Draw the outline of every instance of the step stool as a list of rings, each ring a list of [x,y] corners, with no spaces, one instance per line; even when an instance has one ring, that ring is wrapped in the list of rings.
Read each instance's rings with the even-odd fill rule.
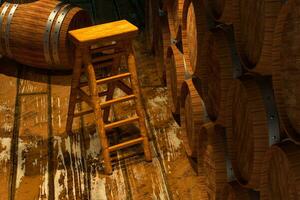
[[[95,124],[99,134],[105,174],[112,174],[112,167],[110,153],[127,147],[142,143],[145,157],[145,160],[150,161],[152,160],[145,122],[144,111],[141,102],[141,94],[138,81],[134,53],[132,46],[132,40],[138,33],[137,27],[124,20],[113,22],[75,30],[69,32],[70,39],[75,44],[75,60],[72,79],[67,122],[66,129],[67,133],[72,133],[73,118],[87,114],[94,113]],[[107,131],[124,125],[133,123],[138,121],[140,132],[140,137],[110,147],[107,136]],[[113,122],[109,122],[108,118],[111,105],[131,100],[135,100],[136,116],[122,120]],[[122,55],[127,61],[128,72],[111,75],[106,74],[106,77],[98,79],[94,69],[98,68],[110,68],[112,73],[120,72],[120,66]],[[83,101],[91,107],[91,110],[85,111],[78,113],[74,113],[76,104]],[[126,96],[114,99],[113,94],[116,87],[125,92]],[[99,93],[97,85],[107,84],[107,90]],[[127,78],[130,78],[131,87],[122,81]],[[82,74],[86,73],[87,81],[81,82]],[[88,86],[89,94],[81,88]],[[102,96],[105,96],[105,101],[101,102]]]

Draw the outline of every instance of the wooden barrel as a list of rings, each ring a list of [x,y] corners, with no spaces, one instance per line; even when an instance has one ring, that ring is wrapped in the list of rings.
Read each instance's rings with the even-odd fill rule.
[[[217,21],[226,22],[232,22],[233,13],[232,12],[233,4],[232,6],[233,0],[204,0],[204,2],[207,12],[211,18]]]
[[[233,22],[237,47],[243,63],[246,69],[257,72],[262,74],[271,75],[272,73],[272,51],[273,35],[277,17],[280,10],[282,4],[282,0],[265,0],[255,1],[233,0]]]
[[[225,118],[227,94],[228,89],[231,84],[233,77],[234,72],[229,43],[226,37],[226,33],[220,29],[217,29],[213,32],[207,32],[205,36],[203,47],[200,65],[195,69],[195,75],[199,77],[201,81],[201,92],[203,100],[204,100],[208,115],[212,121],[218,120],[218,123],[225,125]]]
[[[204,183],[207,195],[209,199],[214,200],[221,199],[222,195],[222,190],[224,186],[227,182],[227,174],[225,156],[225,143],[226,145],[225,129],[222,127],[212,122],[208,122],[201,127],[200,132],[199,138],[198,157],[197,162],[198,160],[198,174],[203,175],[204,179]]]
[[[259,198],[259,193],[242,187],[238,182],[232,181],[234,182],[230,182],[225,185],[222,191],[222,200],[258,200]]]
[[[246,76],[244,77],[233,81],[228,93],[228,99],[227,106],[228,108],[226,120],[228,150],[232,163],[234,173],[238,181],[243,185],[250,188],[257,189],[259,188],[260,171],[263,156],[269,146],[269,137],[268,133],[269,129],[268,124],[268,118],[260,87],[254,76]]]
[[[207,30],[207,21],[203,1],[193,0],[185,0],[183,8],[182,27],[182,41],[183,51],[186,59],[189,64],[189,69],[190,73],[194,72],[197,66],[199,66],[203,41],[205,33]]]
[[[7,0],[4,2],[12,3],[16,3],[20,4],[25,3],[29,3],[37,1],[38,0]]]
[[[177,35],[178,30],[182,23],[182,19],[183,1],[185,0],[166,0],[164,4],[164,10],[166,10],[168,18],[168,22],[170,33],[170,37],[173,39],[175,39]]]
[[[167,54],[167,59],[166,66],[167,70],[166,74],[168,93],[169,104],[172,112],[175,114],[179,114],[180,110],[180,102],[181,88],[183,81],[184,83],[185,75],[185,69],[184,60],[183,56],[175,45],[171,45],[168,49]]]
[[[158,31],[158,38],[155,47],[155,56],[157,68],[159,73],[162,74],[162,78],[165,83],[166,81],[166,71],[167,55],[168,49],[171,44],[170,33],[167,18],[167,16],[162,16],[160,22],[160,27]]]
[[[261,200],[296,200],[300,199],[300,147],[289,141],[287,141],[280,144],[272,146],[268,151],[265,156],[261,177],[261,181],[260,194]]]
[[[182,84],[181,95],[180,116],[181,126],[181,130],[183,142],[186,152],[189,157],[194,158],[195,162],[197,162],[197,154],[198,150],[199,140],[200,129],[202,125],[208,121],[205,109],[204,104],[193,83],[192,79],[188,79]]]
[[[300,5],[297,1],[291,0],[283,6],[278,19],[274,36],[273,55],[273,79],[274,91],[281,120],[281,125],[285,131],[285,132],[292,140],[298,144],[300,144],[300,71],[299,61],[300,57],[299,53],[300,49],[300,41],[299,36],[300,32],[299,17],[297,13],[300,11]]]
[[[5,3],[1,6],[0,11],[3,17],[0,19],[1,33],[0,49],[2,54],[14,59],[23,64],[39,68],[58,69],[71,69],[73,64],[74,50],[68,39],[68,31],[74,29],[83,27],[91,24],[90,18],[86,11],[68,4],[64,4],[57,1],[42,0],[31,3],[21,4],[15,4]]]
[[[153,49],[154,32],[154,28],[155,24],[156,14],[154,11],[154,10],[156,7],[156,0],[152,0],[154,1],[145,1],[145,27],[146,45],[148,50],[152,51]]]

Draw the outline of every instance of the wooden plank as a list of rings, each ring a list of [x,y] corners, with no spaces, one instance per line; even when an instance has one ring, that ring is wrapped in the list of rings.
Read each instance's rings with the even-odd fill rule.
[[[164,176],[162,172],[161,167],[158,156],[153,149],[152,155],[153,155],[152,162],[145,162],[144,157],[138,158],[134,157],[125,160],[125,164],[129,182],[132,194],[132,199],[157,199],[166,200],[170,199],[169,196]]]
[[[74,42],[79,44],[86,45],[86,43],[91,44],[92,44],[98,41],[99,42],[104,42],[117,40],[124,39],[129,39],[136,36],[138,32],[138,28],[127,21],[125,20],[119,20],[121,21],[117,21],[89,27],[75,30],[69,32],[71,38]]]
[[[155,148],[160,156],[160,163],[162,167],[162,173],[165,175],[168,188],[170,192],[170,197],[173,199],[195,199],[196,196],[200,196],[203,189],[200,179],[194,171],[187,158],[184,150],[180,136],[180,129],[174,120],[168,108],[168,104],[166,88],[145,88],[143,91],[144,103],[146,110],[147,118],[149,121],[149,126],[153,134],[153,139],[155,142]]]
[[[11,155],[11,143],[13,131],[14,123],[15,107],[16,93],[16,89],[17,77],[16,79],[17,71],[17,65],[1,59],[0,74],[0,86],[1,84],[0,91],[0,195],[0,200],[6,200],[9,198],[10,184],[9,182],[12,162]]]
[[[91,199],[112,200],[118,199],[119,200],[123,200],[130,199],[130,194],[128,186],[126,182],[126,175],[122,168],[121,162],[117,162],[114,166],[113,174],[109,176],[104,175],[101,163],[100,152],[101,146],[100,148],[100,143],[98,135],[93,129],[88,130],[88,128],[85,128],[86,154],[88,163],[87,164],[91,182]]]
[[[47,94],[35,94],[38,92],[47,93],[48,89],[47,84],[47,75],[38,74],[27,69],[23,68],[22,71],[19,91],[20,95],[23,93],[36,93],[33,95],[19,96],[20,108],[20,120],[19,137],[14,139],[18,139],[18,154],[16,175],[15,196],[15,200],[32,199],[47,199],[49,194],[48,193],[48,118],[48,98]]]
[[[53,124],[52,122],[53,134],[53,159],[54,193],[54,199],[60,200],[63,199],[89,199],[89,187],[84,159],[82,143],[82,137],[80,127],[80,118],[74,119],[73,129],[74,133],[73,135],[67,135],[66,130],[66,124],[70,91],[71,76],[51,76],[51,82],[52,116]],[[78,106],[75,112],[79,112]]]

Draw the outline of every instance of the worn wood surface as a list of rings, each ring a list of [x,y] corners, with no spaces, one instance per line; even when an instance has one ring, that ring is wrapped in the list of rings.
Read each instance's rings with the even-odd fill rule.
[[[137,51],[138,71],[142,89],[143,106],[146,110],[146,122],[149,133],[153,162],[145,162],[140,150],[118,151],[116,156],[120,159],[113,162],[114,171],[111,176],[104,175],[100,154],[100,142],[94,124],[93,115],[87,115],[76,119],[72,134],[68,135],[65,131],[71,79],[71,75],[55,74],[21,66],[5,59],[1,59],[0,116],[0,182],[1,200],[12,199],[85,199],[100,200],[144,199],[198,199],[202,192],[200,179],[192,169],[184,151],[180,135],[180,129],[173,119],[170,111],[167,107],[167,89],[162,86],[161,80],[151,74],[156,73],[155,61],[144,50],[140,40],[134,44]],[[122,109],[114,108],[114,112],[123,112],[123,108],[131,110],[130,105],[122,105]],[[87,104],[83,103],[75,108],[79,111],[88,108]],[[114,117],[112,113],[109,117]]]

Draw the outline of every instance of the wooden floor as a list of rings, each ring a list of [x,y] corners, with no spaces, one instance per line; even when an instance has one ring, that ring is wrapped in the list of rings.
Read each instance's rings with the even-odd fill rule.
[[[144,40],[140,39],[134,44],[137,51],[138,70],[142,89],[143,101],[146,111],[148,128],[152,147],[153,159],[151,163],[145,162],[137,147],[125,152],[116,152],[118,160],[114,162],[114,173],[110,176],[103,175],[101,160],[99,155],[100,149],[99,139],[92,122],[92,115],[75,119],[74,135],[66,135],[65,130],[66,117],[70,87],[70,75],[52,74],[48,72],[40,71],[26,67],[3,58],[0,62],[0,194],[0,200],[70,199],[115,200],[131,199],[138,200],[156,199],[167,200],[187,199],[188,200],[199,199],[201,190],[199,180],[193,171],[186,157],[180,138],[180,129],[172,117],[170,112],[167,108],[167,91],[158,75],[154,60],[142,45]],[[114,116],[124,114],[124,108],[130,111],[130,104],[122,109],[114,108]],[[131,153],[136,153],[137,155],[122,159]],[[84,109],[86,105],[81,105],[77,109]],[[111,139],[116,140],[117,136]]]

